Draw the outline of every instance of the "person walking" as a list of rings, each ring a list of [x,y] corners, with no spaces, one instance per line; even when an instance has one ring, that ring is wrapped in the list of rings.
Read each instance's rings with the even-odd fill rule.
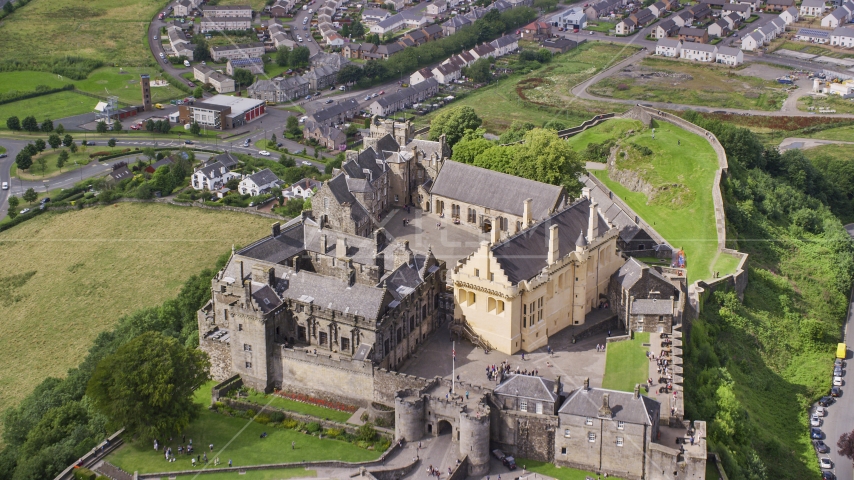
[[[292,441],[292,450],[295,450],[295,441]]]
[[[232,466],[232,460],[230,459],[229,458],[228,463],[229,468],[233,467]]]

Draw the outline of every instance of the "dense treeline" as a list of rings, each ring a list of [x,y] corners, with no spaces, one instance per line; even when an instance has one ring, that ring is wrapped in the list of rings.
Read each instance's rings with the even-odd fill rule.
[[[15,408],[8,409],[4,415],[3,439],[6,445],[0,453],[0,480],[41,480],[52,478],[112,433],[106,429],[108,419],[98,413],[85,395],[86,388],[98,362],[144,332],[156,331],[175,339],[185,346],[198,346],[196,312],[210,297],[210,280],[216,271],[208,269],[188,279],[177,296],[156,307],[142,309],[119,319],[114,329],[99,334],[86,357],[78,367],[70,370],[65,379],[47,378]],[[229,256],[225,254],[217,260],[216,270],[223,267]]]
[[[775,147],[764,147],[751,131],[688,113],[685,118],[713,132],[723,144],[729,159],[729,175],[723,182],[729,246],[750,254],[749,284],[742,304],[733,292],[717,292],[707,301],[699,319],[694,322],[686,352],[686,417],[707,420],[711,449],[720,454],[730,479],[757,480],[815,478],[818,474],[814,451],[808,437],[807,413],[811,403],[829,389],[834,345],[839,339],[854,271],[854,247],[838,218],[851,216],[850,182],[854,177],[850,166],[840,175],[830,161],[812,162],[796,149],[780,154]],[[826,443],[834,446],[837,439],[829,438]]]

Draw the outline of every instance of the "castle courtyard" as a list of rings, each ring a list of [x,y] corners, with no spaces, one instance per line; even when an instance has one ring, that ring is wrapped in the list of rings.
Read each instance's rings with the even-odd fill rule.
[[[408,240],[411,250],[426,252],[429,246],[437,258],[445,261],[447,265],[452,266],[456,264],[458,260],[467,256],[476,250],[479,246],[481,241],[489,240],[489,233],[480,233],[472,227],[463,224],[455,225],[448,217],[442,218],[435,214],[425,212],[417,208],[410,208],[410,213],[403,209],[395,209],[383,220],[382,224],[388,234],[396,241]],[[407,219],[407,225],[403,224],[403,219]],[[437,229],[437,223],[441,223],[441,227]]]

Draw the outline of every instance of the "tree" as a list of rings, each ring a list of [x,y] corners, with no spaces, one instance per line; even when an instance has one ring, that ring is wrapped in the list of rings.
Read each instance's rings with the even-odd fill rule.
[[[490,70],[491,63],[489,58],[480,58],[468,67],[463,68],[462,74],[477,83],[486,83],[490,82],[492,78],[492,74]]]
[[[155,128],[155,124],[153,120],[149,118],[145,123],[145,127],[146,131],[150,132],[154,132]]]
[[[301,135],[302,131],[298,119],[293,115],[288,117],[286,124],[286,133],[291,135],[293,137]]]
[[[453,147],[452,159],[457,162],[473,164],[476,157],[491,147],[495,146],[494,142],[483,138],[484,130],[480,129],[475,131],[471,131]]]
[[[193,56],[194,60],[199,61],[207,61],[212,59],[210,54],[209,47],[205,38],[203,35],[194,35],[192,43],[196,45],[193,51]]]
[[[374,33],[372,34],[367,35],[366,40],[369,44],[370,43],[377,45],[380,43],[380,39],[378,33]]]
[[[107,124],[106,122],[102,120],[97,123],[96,130],[99,133],[106,133],[108,130]]]
[[[344,24],[339,32],[340,35],[345,38],[349,38],[351,34],[351,32],[349,24]]]
[[[171,130],[172,126],[168,120],[161,120],[163,121],[159,121],[158,130],[161,134],[162,133],[166,134],[171,132]]]
[[[28,143],[24,148],[23,150],[31,156],[35,156],[39,151],[35,145],[31,143]]]
[[[18,117],[16,116],[12,116],[7,119],[6,124],[8,129],[11,130],[16,131],[20,131],[21,129],[21,123]],[[9,4],[8,2],[7,5]]]
[[[473,109],[467,106],[463,106],[450,109],[436,116],[431,123],[429,138],[432,140],[439,140],[442,135],[446,135],[446,141],[449,146],[452,146],[464,136],[467,130],[475,130],[482,124],[482,120],[478,117]]]
[[[69,154],[67,150],[62,150],[59,155],[57,159],[56,166],[60,171],[60,173],[67,162],[69,158]]]
[[[41,170],[43,175],[45,174],[47,165],[47,161],[46,157],[42,156],[37,159],[36,162],[39,166]]]
[[[270,138],[270,142],[275,145],[277,142],[277,138],[275,134],[273,133]]]
[[[840,437],[837,443],[838,450],[838,454],[847,458],[854,460],[854,431],[851,432],[843,433]],[[10,199],[10,208],[11,206],[11,197]]]
[[[201,86],[199,86],[194,89],[193,94],[194,98],[199,99],[203,97],[203,90]]]
[[[156,156],[156,153],[153,147],[146,147],[142,149],[142,154],[146,156],[149,160],[149,164],[153,161]]]
[[[20,203],[19,199],[15,196],[10,196],[8,199],[8,213],[11,218],[15,218],[13,217],[18,214],[17,209]]]
[[[115,147],[116,145],[116,140],[113,138],[112,138],[108,140],[108,146],[111,147]]]
[[[200,125],[196,122],[192,122],[194,123],[191,126],[190,131],[193,135],[197,135],[197,136],[201,133],[201,129]]]
[[[69,151],[70,149],[71,153],[77,153],[78,149],[77,143],[72,141],[69,146]]]
[[[310,54],[310,50],[306,47],[302,46],[298,46],[293,49],[290,53],[289,58],[289,63],[291,67],[295,68],[299,68],[303,67],[308,66],[309,62]]]
[[[279,162],[282,166],[290,168],[290,167],[294,167],[297,165],[296,164],[295,160],[291,157],[286,156],[285,154],[281,154],[280,157]]]
[[[34,116],[28,116],[23,119],[22,124],[23,129],[29,132],[35,132],[39,131],[39,126]]]
[[[338,73],[337,78],[337,82],[347,84],[358,82],[364,74],[364,72],[362,68],[354,64],[350,64],[343,67]]]
[[[35,147],[39,153],[43,152],[46,148],[47,147],[46,142],[42,139],[40,138],[35,140]]]
[[[250,70],[237,68],[234,69],[233,78],[235,82],[235,86],[238,90],[242,87],[247,87],[251,85],[254,81],[254,76]]]
[[[54,126],[52,120],[50,119],[46,119],[42,122],[41,127],[41,131],[46,133],[50,133],[54,130]]]
[[[13,12],[15,8],[12,2],[10,1],[3,5],[3,10],[7,15],[12,13]]]
[[[499,144],[505,144],[516,143],[524,138],[525,133],[535,128],[535,124],[528,122],[517,121],[512,123],[509,129],[504,131],[499,138]]]
[[[52,133],[48,138],[48,143],[53,150],[54,150],[60,146],[62,142],[60,137],[57,133]]]
[[[69,134],[65,134],[62,141],[62,145],[69,148],[73,141],[73,137]]]
[[[275,61],[278,66],[283,67],[288,66],[289,62],[290,50],[286,47],[279,47],[276,52],[275,57]]]
[[[543,128],[556,131],[560,131],[568,128],[564,122],[558,120],[552,119],[544,124]]]
[[[25,192],[22,197],[25,201],[29,203],[33,203],[38,197],[38,195],[33,188],[28,188]]]
[[[365,32],[365,27],[360,21],[356,20],[350,26],[350,32],[353,38],[360,38],[364,36]]]
[[[370,60],[365,63],[364,70],[364,76],[368,78],[374,79],[379,77],[381,79],[387,75],[387,69],[384,63],[376,60]]]
[[[65,129],[63,125],[61,124],[60,124],[56,127],[55,131],[58,135],[62,135],[65,133]]]
[[[113,131],[117,132],[121,132],[123,130],[123,126],[121,122],[117,120],[116,119],[113,123]]]
[[[193,391],[210,378],[209,373],[210,363],[205,352],[185,347],[176,340],[157,332],[148,332],[140,335],[100,361],[87,385],[86,393],[97,409],[110,419],[115,426],[122,425],[130,434],[145,438],[164,438],[170,434],[182,432],[199,414],[200,408],[193,400]]]

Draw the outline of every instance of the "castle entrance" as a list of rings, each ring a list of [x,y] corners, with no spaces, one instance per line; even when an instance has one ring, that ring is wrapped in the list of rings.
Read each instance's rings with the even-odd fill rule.
[[[439,436],[448,434],[452,434],[453,428],[449,421],[444,420],[440,420],[437,424],[437,430],[436,434]]]

